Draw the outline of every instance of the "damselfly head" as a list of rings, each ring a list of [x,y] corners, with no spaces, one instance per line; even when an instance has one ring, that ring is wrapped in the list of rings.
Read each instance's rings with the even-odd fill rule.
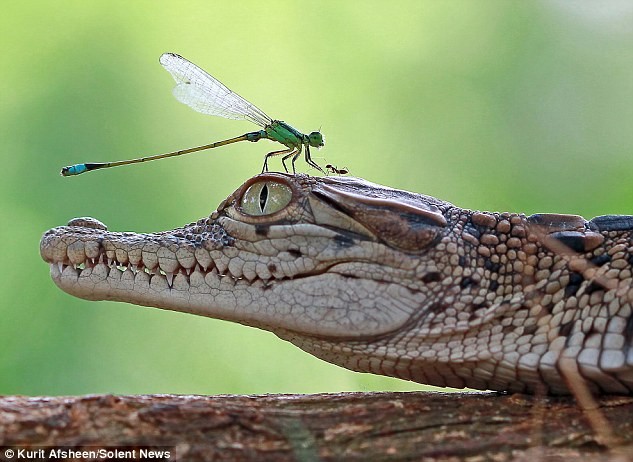
[[[318,131],[314,131],[309,134],[308,137],[309,144],[310,146],[319,148],[324,146],[325,142],[324,136],[319,132]]]

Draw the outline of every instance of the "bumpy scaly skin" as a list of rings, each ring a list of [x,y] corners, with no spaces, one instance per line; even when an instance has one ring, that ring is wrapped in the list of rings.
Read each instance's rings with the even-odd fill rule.
[[[540,214],[529,217],[520,214],[473,212],[427,196],[391,189],[354,178],[315,177],[267,173],[254,177],[225,200],[211,216],[175,230],[150,234],[108,232],[99,221],[86,217],[46,232],[41,241],[41,257],[50,264],[53,281],[64,291],[87,300],[115,300],[220,318],[266,329],[325,360],[353,370],[388,375],[434,385],[506,391],[569,393],[560,368],[565,359],[594,392],[633,394],[633,316],[631,312],[633,252],[633,216],[604,216],[588,221],[573,215]]]

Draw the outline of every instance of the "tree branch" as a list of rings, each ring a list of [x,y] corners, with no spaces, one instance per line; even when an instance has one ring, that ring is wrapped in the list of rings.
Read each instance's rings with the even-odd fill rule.
[[[0,444],[4,447],[27,447],[62,446],[77,448],[112,447],[170,446],[180,460],[194,461],[221,460],[293,461],[298,460],[395,460],[399,459],[508,460],[561,457],[565,460],[610,460],[633,444],[633,397],[601,398],[601,409],[615,430],[614,438],[622,444],[617,448],[606,448],[598,443],[585,417],[572,398],[535,397],[520,395],[415,392],[411,393],[350,393],[307,395],[214,396],[147,395],[133,396],[28,397],[14,396],[0,397]],[[6,460],[2,449],[0,460]]]

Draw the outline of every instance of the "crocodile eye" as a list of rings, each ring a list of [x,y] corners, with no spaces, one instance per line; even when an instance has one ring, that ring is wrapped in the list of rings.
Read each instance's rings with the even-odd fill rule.
[[[262,181],[252,185],[246,190],[241,199],[241,211],[246,214],[253,216],[260,216],[272,214],[281,210],[289,204],[292,198],[292,192],[291,188],[284,184],[272,181]]]

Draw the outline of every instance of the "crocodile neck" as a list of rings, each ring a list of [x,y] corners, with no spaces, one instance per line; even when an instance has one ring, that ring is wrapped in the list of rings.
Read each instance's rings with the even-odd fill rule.
[[[633,250],[633,216],[601,216],[588,221],[576,215],[539,214],[528,217],[521,214],[474,212],[428,196],[387,188],[361,179],[265,173],[252,178],[220,204],[210,216],[175,230],[146,234],[109,232],[103,224],[93,218],[80,218],[45,233],[41,242],[41,257],[50,264],[52,278],[59,287],[70,294],[88,300],[113,300],[225,319],[268,330],[316,356],[352,370],[387,375],[432,385],[505,391],[568,393],[569,389],[558,368],[562,359],[572,360],[590,389],[599,393],[633,394],[633,317],[631,313]]]

